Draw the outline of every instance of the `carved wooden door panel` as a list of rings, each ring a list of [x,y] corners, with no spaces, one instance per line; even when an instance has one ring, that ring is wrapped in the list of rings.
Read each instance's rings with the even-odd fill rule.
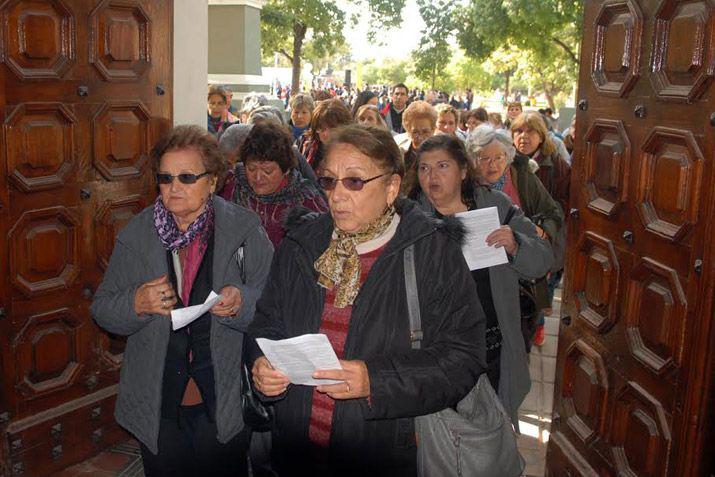
[[[6,273],[0,274],[0,427],[2,433],[0,475],[44,475],[91,455],[126,435],[114,424],[113,407],[124,341],[100,331],[90,318],[89,305],[110,256],[116,234],[133,215],[150,203],[156,195],[148,159],[149,150],[158,135],[170,127],[171,107],[172,2],[168,0],[12,0],[0,2],[0,118],[2,125],[0,184],[0,265]]]
[[[712,420],[714,334],[713,306],[714,142],[712,113],[715,105],[715,2],[708,0],[679,1],[669,0],[586,0],[577,115],[578,134],[571,189],[576,204],[570,214],[568,255],[557,366],[554,417],[547,458],[549,475],[656,476],[710,475],[712,463]]]

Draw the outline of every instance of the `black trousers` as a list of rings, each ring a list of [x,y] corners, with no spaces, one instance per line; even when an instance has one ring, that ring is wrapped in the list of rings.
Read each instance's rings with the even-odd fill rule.
[[[246,427],[228,443],[223,444],[218,441],[216,424],[210,421],[205,411],[205,407],[201,404],[194,406],[180,406],[178,421],[161,417],[158,445],[159,454],[155,455],[142,443],[141,452],[146,477],[196,477],[201,476],[224,477],[241,477],[248,476],[247,454],[251,431]]]

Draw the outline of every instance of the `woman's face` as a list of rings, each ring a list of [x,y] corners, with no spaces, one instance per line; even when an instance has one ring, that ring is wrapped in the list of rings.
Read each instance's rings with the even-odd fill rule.
[[[245,163],[245,169],[248,182],[253,191],[259,195],[267,195],[272,194],[277,191],[285,176],[277,162],[273,161],[263,161],[248,159]]]
[[[469,117],[467,120],[466,124],[469,131],[470,132],[472,132],[477,127],[483,123],[474,117]]]
[[[205,204],[209,197],[215,190],[217,181],[215,176],[203,176],[193,184],[182,184],[176,176],[170,184],[160,184],[159,188],[162,201],[167,210],[176,216],[181,222],[190,223],[198,217],[203,210]],[[185,173],[198,175],[206,172],[201,155],[195,148],[166,152],[161,158],[158,172],[164,174],[170,174],[174,176]]]
[[[430,118],[417,118],[412,123],[409,130],[407,131],[412,141],[412,145],[413,149],[417,149],[423,142],[434,134],[434,128]]]
[[[421,188],[434,206],[445,206],[461,200],[461,185],[467,174],[467,170],[459,167],[458,163],[444,150],[436,150],[422,153],[419,160],[418,171],[418,177]]]
[[[311,118],[311,114],[310,110],[306,107],[299,107],[291,111],[291,119],[294,126],[298,128],[305,128],[309,125]]]
[[[506,153],[503,147],[497,141],[493,141],[481,149],[479,155],[476,159],[477,166],[483,183],[493,183],[500,179],[507,167]]]
[[[208,106],[209,112],[212,117],[220,117],[223,113],[226,108],[226,102],[221,95],[215,94],[208,97]]]
[[[374,97],[370,98],[366,104],[371,104],[369,105],[377,106],[378,104],[378,99],[375,95]]]
[[[318,129],[317,128],[317,132],[321,143],[326,144],[329,142],[330,136],[331,128],[327,127],[322,127]]]
[[[363,189],[358,191],[348,190],[340,180],[334,189],[326,191],[328,202],[336,227],[345,232],[352,233],[363,230],[382,215],[387,206],[393,203],[398,196],[401,180],[397,174],[389,174],[364,184]],[[329,151],[326,157],[325,164],[322,175],[338,179],[349,177],[355,177],[363,179],[370,179],[384,173],[369,156],[363,154],[356,148],[348,144],[335,144]]]
[[[537,131],[526,127],[520,127],[522,128],[513,129],[512,132],[514,143],[518,151],[522,154],[530,156],[541,146],[541,137]]]
[[[437,122],[437,130],[443,133],[451,136],[455,136],[457,127],[457,124],[455,115],[451,113],[446,113],[440,115]]]
[[[522,108],[518,106],[509,106],[507,112],[507,117],[512,121],[522,113]]]
[[[357,119],[359,124],[368,124],[377,126],[381,124],[379,122],[375,112],[371,110],[365,110],[359,115]]]

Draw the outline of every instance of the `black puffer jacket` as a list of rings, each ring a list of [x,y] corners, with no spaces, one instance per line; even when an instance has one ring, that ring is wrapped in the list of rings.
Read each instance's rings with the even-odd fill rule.
[[[429,219],[412,201],[401,201],[397,208],[401,220],[396,233],[373,266],[354,304],[345,347],[345,360],[365,360],[368,369],[371,389],[370,403],[367,399],[336,401],[329,455],[330,474],[343,476],[416,475],[416,453],[414,416],[435,412],[457,403],[475,384],[478,376],[485,371],[484,314],[475,291],[474,283],[459,246],[463,231],[458,222]],[[333,229],[332,216],[312,214],[289,232],[277,251],[269,278],[249,331],[252,338],[282,339],[319,331],[326,292],[318,285],[313,263],[328,246]],[[317,475],[308,436],[313,387],[290,386],[286,394],[275,402],[276,426],[273,438],[273,465],[280,475]],[[404,279],[403,250],[413,242],[415,246],[415,260],[424,338],[420,351],[411,349]],[[253,342],[254,360],[261,354]]]

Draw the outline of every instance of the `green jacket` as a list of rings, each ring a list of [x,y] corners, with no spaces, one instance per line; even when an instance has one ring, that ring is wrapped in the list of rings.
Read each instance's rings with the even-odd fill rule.
[[[564,223],[564,216],[560,206],[550,195],[539,179],[529,168],[529,157],[517,154],[511,166],[511,179],[518,192],[522,208],[528,218],[541,223],[541,227],[548,235],[552,241],[561,230]],[[535,220],[536,216],[540,216],[541,220]]]
[[[518,192],[522,208],[526,216],[543,229],[550,239],[555,262],[559,261],[563,262],[564,248],[563,232],[564,216],[560,206],[551,196],[539,179],[529,168],[529,157],[517,154],[511,166],[511,179]],[[546,308],[551,306],[548,297],[548,292],[545,277],[535,282],[536,303],[538,308]]]

